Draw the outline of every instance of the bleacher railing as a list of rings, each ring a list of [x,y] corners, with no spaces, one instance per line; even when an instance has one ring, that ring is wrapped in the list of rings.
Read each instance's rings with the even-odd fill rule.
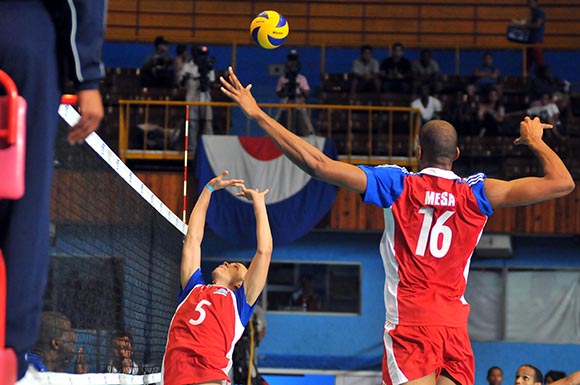
[[[335,140],[340,160],[362,164],[370,164],[395,163],[415,169],[417,164],[416,150],[421,117],[418,109],[403,107],[366,105],[298,104],[263,103],[259,105],[273,117],[278,110],[284,110],[288,112],[282,124],[287,127],[291,127],[299,109],[306,109],[312,121],[316,135],[322,136]],[[125,162],[130,159],[135,160],[182,160],[185,152],[183,137],[185,126],[186,109],[190,106],[204,106],[213,108],[213,119],[214,135],[262,135],[262,131],[253,131],[251,121],[245,117],[245,128],[239,129],[242,125],[237,118],[234,125],[232,115],[240,108],[233,102],[194,102],[159,100],[123,100],[119,100],[119,156]]]

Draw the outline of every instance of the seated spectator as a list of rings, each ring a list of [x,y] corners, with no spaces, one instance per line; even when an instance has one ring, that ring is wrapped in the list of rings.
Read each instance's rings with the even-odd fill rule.
[[[300,277],[300,288],[293,292],[291,299],[291,305],[297,307],[303,308],[303,311],[315,311],[320,310],[321,306],[319,297],[316,293],[313,286],[312,277],[310,274],[302,274]]]
[[[480,126],[479,136],[496,136],[502,133],[502,127],[505,117],[505,109],[497,90],[492,89],[489,90],[486,102],[480,104],[478,114],[478,119]]]
[[[557,381],[566,377],[566,373],[562,371],[550,370],[545,374],[544,379],[544,385],[548,385],[552,383],[553,382]]]
[[[384,59],[380,66],[381,88],[383,92],[402,93],[409,93],[411,89],[411,64],[409,60],[403,56],[404,48],[403,44],[397,42],[392,45],[391,56]]]
[[[31,354],[26,355],[28,361],[38,372],[65,372],[68,365],[72,362],[75,357],[75,352],[76,334],[71,326],[71,321],[63,313],[46,311],[41,314],[40,334],[36,345]],[[75,373],[80,374],[87,373],[88,367],[84,355],[83,349],[79,348],[76,354]]]
[[[502,385],[503,379],[503,371],[500,367],[496,366],[493,366],[488,369],[486,378],[488,382],[489,385]]]
[[[427,85],[425,85],[420,88],[420,96],[416,99],[411,102],[411,107],[419,109],[421,114],[421,125],[431,120],[439,119],[442,108],[442,104],[440,100],[430,95],[430,87]]]
[[[379,64],[377,60],[372,57],[373,49],[370,45],[365,45],[361,47],[361,56],[353,61],[352,71],[353,77],[351,88],[351,98],[357,93],[380,93]]]
[[[146,58],[141,70],[141,82],[144,87],[171,88],[174,84],[172,64],[173,60],[169,51],[168,42],[163,36],[157,36],[154,41],[155,51]]]
[[[106,370],[107,373],[119,373],[135,375],[141,374],[140,367],[133,359],[133,341],[131,335],[127,332],[122,331],[113,334],[110,343],[110,349],[111,359],[108,364]]]
[[[546,93],[542,97],[539,105],[532,106],[527,110],[527,114],[532,118],[537,116],[545,123],[552,124],[553,128],[547,131],[549,132],[559,139],[562,139],[562,131],[563,129],[560,120],[560,112],[557,105],[552,101],[552,95]]]
[[[490,52],[486,52],[483,56],[483,61],[481,66],[474,69],[473,72],[473,80],[478,92],[483,93],[487,92],[493,87],[497,87],[499,84],[499,80],[500,72],[498,68],[493,65],[493,57]]]
[[[472,84],[467,86],[465,90],[456,92],[453,98],[451,98],[446,104],[445,102],[446,108],[441,112],[445,114],[441,117],[453,124],[459,134],[471,136],[479,134],[478,120],[477,116],[479,111],[479,98],[475,90],[475,86]]]
[[[440,69],[438,64],[432,57],[430,49],[423,49],[420,54],[420,58],[413,62],[411,68],[413,80],[413,92],[416,93],[420,89],[422,85],[428,85],[430,88],[430,93],[436,94],[440,92],[442,87]]]
[[[535,76],[530,79],[529,88],[530,103],[532,107],[542,105],[541,100],[544,94],[548,94],[552,95],[552,100],[564,114],[568,112],[569,98],[568,91],[569,83],[553,76],[550,65],[542,65],[537,68]]]

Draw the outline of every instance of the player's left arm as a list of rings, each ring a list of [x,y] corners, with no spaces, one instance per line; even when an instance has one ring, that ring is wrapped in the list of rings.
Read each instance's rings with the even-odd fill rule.
[[[552,385],[580,385],[580,371],[577,371],[559,380],[552,382]]]
[[[223,178],[228,175],[228,171],[224,169],[221,174],[209,181],[202,191],[190,215],[188,228],[182,251],[182,257],[180,273],[180,279],[181,287],[185,288],[193,273],[200,267],[201,261],[201,244],[203,240],[206,216],[212,193],[220,189],[241,184],[244,181],[240,179],[234,179],[224,180]]]
[[[565,165],[559,157],[542,139],[543,130],[552,126],[541,123],[538,118],[532,119],[526,117],[520,124],[521,136],[515,140],[515,144],[526,144],[535,153],[541,164],[544,173],[543,177],[525,177],[509,181],[487,178],[484,183],[485,193],[493,208],[501,207],[518,206],[531,204],[568,195],[575,187],[574,180]]]
[[[265,197],[269,190],[267,189],[261,192],[256,189],[249,189],[244,186],[240,186],[243,190],[237,195],[243,196],[252,201],[256,220],[256,225],[257,245],[256,252],[249,266],[244,282],[246,300],[248,304],[253,305],[257,300],[265,285],[269,268],[273,246],[273,242],[265,202]]]

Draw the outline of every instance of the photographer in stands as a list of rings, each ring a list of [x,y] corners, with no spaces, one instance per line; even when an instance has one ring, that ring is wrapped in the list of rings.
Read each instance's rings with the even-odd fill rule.
[[[299,72],[301,68],[298,54],[296,50],[291,50],[287,57],[287,61],[285,65],[285,73],[279,78],[276,89],[277,94],[281,99],[281,103],[286,104],[304,104],[310,93],[310,88],[306,77]],[[275,119],[285,124],[292,132],[301,134],[304,136],[314,134],[314,130],[306,108],[297,108],[293,109],[280,109]]]
[[[211,92],[215,79],[215,73],[213,69],[215,62],[215,57],[208,56],[208,50],[207,46],[194,46],[192,49],[192,59],[184,64],[180,85],[186,89],[186,100],[198,102],[211,102]],[[200,106],[196,105],[190,107],[190,114],[189,119],[190,123],[189,146],[189,150],[195,151],[198,137],[201,133],[200,126],[203,127],[203,134],[213,135],[213,129],[212,124],[213,114],[210,106]]]
[[[157,36],[154,41],[155,51],[146,58],[140,72],[142,86],[146,87],[163,88],[171,88],[173,85],[173,71],[172,64],[173,60],[169,50],[169,42],[162,36]]]

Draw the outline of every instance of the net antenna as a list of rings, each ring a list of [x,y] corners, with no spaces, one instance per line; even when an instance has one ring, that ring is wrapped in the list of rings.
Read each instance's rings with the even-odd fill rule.
[[[189,122],[190,106],[186,106],[185,130],[184,151],[184,163],[183,186],[183,205],[182,220],[185,224],[187,220],[186,214],[187,210],[187,192],[188,170],[188,158],[189,136]]]

